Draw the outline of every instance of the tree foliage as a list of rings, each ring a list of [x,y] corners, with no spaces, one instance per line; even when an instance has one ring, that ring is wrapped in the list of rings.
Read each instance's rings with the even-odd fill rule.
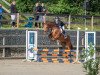
[[[36,2],[39,1],[45,3],[46,7],[47,7],[49,12],[51,13],[60,14],[84,14],[84,8],[83,10],[84,6],[83,8],[84,4],[84,1],[86,0],[16,0],[17,4],[17,7],[20,12],[32,12],[33,10],[33,8]],[[89,12],[94,13],[99,13],[100,15],[100,1],[98,0],[88,0],[89,4],[89,8],[87,7],[89,10]]]
[[[89,1],[91,12],[99,12],[100,14],[100,0],[91,0]]]
[[[16,3],[18,4],[16,4],[19,11],[20,12],[32,12],[32,7],[33,9],[34,4],[32,0],[16,0]]]
[[[59,0],[57,4],[51,4],[48,8],[49,11],[53,13],[60,14],[80,14],[78,13],[82,14],[83,12],[81,8],[77,6],[73,5],[75,4],[71,4],[66,0]]]

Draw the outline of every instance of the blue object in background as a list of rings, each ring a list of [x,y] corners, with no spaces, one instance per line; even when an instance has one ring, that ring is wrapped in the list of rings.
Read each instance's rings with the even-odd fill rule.
[[[88,33],[88,46],[91,42],[92,44],[93,46],[94,44],[94,34],[92,33]]]
[[[32,28],[33,24],[34,17],[33,19],[33,17],[29,17],[28,20],[28,22],[25,26],[25,27]]]
[[[34,44],[34,38],[35,40],[34,36],[35,37],[34,35],[36,34],[32,33],[28,33],[30,34],[29,43],[30,44]]]

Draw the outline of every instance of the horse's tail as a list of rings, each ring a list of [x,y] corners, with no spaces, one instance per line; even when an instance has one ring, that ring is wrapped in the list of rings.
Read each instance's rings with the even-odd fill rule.
[[[71,42],[70,37],[68,34],[66,40],[67,40],[67,44],[71,50],[72,48],[73,50],[73,46]]]

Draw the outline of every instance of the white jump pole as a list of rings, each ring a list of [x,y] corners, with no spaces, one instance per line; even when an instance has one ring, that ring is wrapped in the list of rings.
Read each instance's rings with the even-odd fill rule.
[[[76,59],[74,63],[80,63],[79,60],[78,55],[79,57],[79,32],[80,28],[78,26],[77,35],[77,43],[76,54]]]
[[[78,61],[78,57],[79,53],[78,55],[79,51],[79,30],[77,30],[77,44],[76,55],[76,61]]]
[[[26,60],[28,60],[28,30],[26,28]]]

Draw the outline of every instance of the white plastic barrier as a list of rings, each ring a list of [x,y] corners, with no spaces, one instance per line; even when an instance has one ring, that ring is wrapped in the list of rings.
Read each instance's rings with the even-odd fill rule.
[[[37,52],[36,50],[33,50],[37,48],[37,31],[30,31],[26,30],[26,60],[32,60],[32,59],[36,60],[36,56]]]
[[[95,51],[96,41],[96,32],[85,32],[85,50],[89,50],[90,49],[88,49],[90,45],[91,43]],[[96,55],[95,52],[93,57],[95,60],[96,56]],[[89,59],[92,59],[90,57],[89,55]],[[89,51],[87,51],[87,52],[88,52]]]

